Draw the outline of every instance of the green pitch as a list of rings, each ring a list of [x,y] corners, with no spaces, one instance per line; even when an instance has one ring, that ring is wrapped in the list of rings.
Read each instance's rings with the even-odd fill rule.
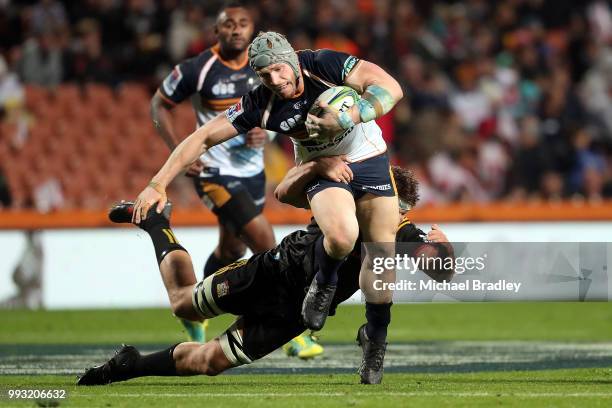
[[[612,305],[604,303],[509,303],[463,304],[419,304],[394,306],[384,383],[380,386],[360,386],[355,371],[361,355],[353,343],[356,329],[364,319],[362,306],[341,306],[337,316],[329,319],[320,336],[327,351],[323,358],[305,362],[287,358],[279,351],[249,366],[236,369],[218,377],[166,378],[146,378],[104,387],[74,387],[74,378],[84,367],[100,363],[110,356],[114,347],[123,342],[134,344],[148,352],[184,339],[180,326],[166,309],[50,312],[0,311],[0,406],[62,406],[113,407],[126,406],[149,407],[188,406],[308,407],[339,406],[348,407],[401,406],[612,406]],[[9,388],[32,389],[65,389],[69,397],[56,401],[11,401],[5,397]],[[224,317],[211,321],[210,334],[219,333],[232,320]]]

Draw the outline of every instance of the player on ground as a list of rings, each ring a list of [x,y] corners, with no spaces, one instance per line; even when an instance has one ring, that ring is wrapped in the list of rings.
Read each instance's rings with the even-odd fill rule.
[[[354,176],[348,184],[321,179],[314,180],[307,188],[310,208],[325,237],[315,246],[315,261],[318,271],[310,286],[302,308],[302,316],[307,328],[318,330],[324,325],[337,285],[337,272],[354,246],[360,232],[365,242],[391,242],[395,239],[396,217],[398,204],[381,131],[374,120],[388,112],[403,96],[401,88],[393,78],[377,65],[346,54],[327,50],[295,52],[285,37],[272,31],[258,34],[249,47],[249,62],[264,84],[241,98],[239,102],[194,132],[175,149],[165,164],[138,197],[134,207],[134,221],[138,223],[146,219],[152,205],[161,213],[167,200],[165,187],[180,173],[210,148],[257,126],[291,136],[295,146],[297,164],[305,163],[319,156],[345,155]],[[390,319],[392,290],[375,290],[373,283],[377,279],[387,282],[395,282],[395,269],[390,269],[379,275],[372,274],[371,259],[375,256],[394,256],[383,251],[379,254],[367,254],[360,276],[360,286],[366,298],[366,315],[376,316],[372,335],[381,343],[386,339],[386,322]],[[321,93],[333,85],[346,85],[358,91],[363,98],[347,112],[338,115],[322,105],[324,113],[317,118],[307,113]]]
[[[262,213],[265,197],[265,180],[263,156],[263,147],[268,139],[268,133],[257,126],[235,138],[213,147],[204,153],[190,165],[186,174],[192,178],[197,192],[204,203],[217,215],[219,222],[219,243],[205,264],[204,277],[243,257],[248,246],[253,253],[263,252],[276,246],[271,226]],[[238,101],[240,97],[257,86],[260,82],[256,74],[248,65],[247,47],[253,35],[254,23],[248,10],[237,1],[226,4],[216,17],[215,32],[218,43],[195,57],[178,64],[163,82],[151,101],[151,114],[156,129],[171,150],[175,149],[180,140],[173,125],[171,112],[174,107],[189,98],[196,114],[198,128]],[[202,325],[183,320],[192,341],[204,341],[205,335]]]
[[[167,288],[174,313],[186,319],[199,320],[230,312],[240,317],[220,336],[204,344],[182,343],[143,357],[133,346],[125,346],[105,364],[87,370],[78,380],[78,385],[99,385],[144,376],[216,375],[230,368],[249,363],[273,351],[304,330],[301,320],[301,308],[305,290],[316,275],[315,247],[324,237],[316,222],[311,222],[306,231],[296,231],[285,238],[276,248],[225,267],[196,284],[190,256],[174,237],[169,224],[170,204],[166,203],[162,215],[151,209],[149,216],[138,225],[151,236],[164,282]],[[359,371],[362,383],[381,383],[386,343],[378,344],[371,339],[367,324],[359,327],[357,339],[364,352],[364,358]],[[361,246],[359,242],[338,272],[339,286],[332,303],[331,313],[335,313],[335,307],[358,290],[361,259],[360,254]],[[415,180],[409,172],[394,167],[400,198],[404,204],[412,206],[418,198]],[[425,234],[408,221],[400,222],[396,239],[407,242],[424,242]],[[112,208],[110,215],[115,222],[131,222],[133,205],[124,203]],[[324,177],[335,174],[333,168],[343,167],[337,161],[331,171],[320,166],[311,166],[308,170]],[[437,227],[426,236],[429,241],[447,242],[446,235]],[[439,281],[451,279],[452,271],[429,271],[428,275]],[[296,179],[302,180],[313,175],[301,173]],[[291,193],[287,191],[278,193],[282,197]],[[445,248],[453,248],[448,244],[440,244]],[[191,280],[183,280],[188,274]]]

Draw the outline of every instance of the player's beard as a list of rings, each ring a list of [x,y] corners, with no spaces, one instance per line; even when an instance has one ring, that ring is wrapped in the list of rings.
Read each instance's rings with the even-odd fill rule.
[[[294,81],[288,81],[286,85],[280,90],[277,89],[275,92],[281,99],[290,99],[294,97],[296,93],[297,87],[297,79],[294,83]]]

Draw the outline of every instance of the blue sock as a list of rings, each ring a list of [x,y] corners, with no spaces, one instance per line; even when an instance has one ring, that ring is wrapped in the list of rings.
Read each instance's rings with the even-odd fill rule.
[[[367,322],[365,330],[368,338],[376,343],[383,343],[386,341],[387,333],[387,328],[390,322],[390,310],[393,303],[375,304],[366,302],[366,316]]]
[[[315,265],[317,265],[319,269],[315,276],[315,278],[319,284],[330,284],[335,285],[338,279],[337,272],[341,265],[344,263],[345,259],[335,259],[329,256],[325,251],[323,243],[325,238],[320,237],[315,244]]]

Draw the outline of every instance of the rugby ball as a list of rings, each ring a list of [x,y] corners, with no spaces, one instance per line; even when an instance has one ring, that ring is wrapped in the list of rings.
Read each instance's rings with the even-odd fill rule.
[[[328,89],[318,96],[308,112],[318,118],[323,112],[323,110],[320,106],[320,102],[326,102],[330,109],[338,113],[344,112],[351,108],[362,97],[353,89],[346,86],[337,86]],[[344,129],[338,133],[339,134],[344,133]]]

